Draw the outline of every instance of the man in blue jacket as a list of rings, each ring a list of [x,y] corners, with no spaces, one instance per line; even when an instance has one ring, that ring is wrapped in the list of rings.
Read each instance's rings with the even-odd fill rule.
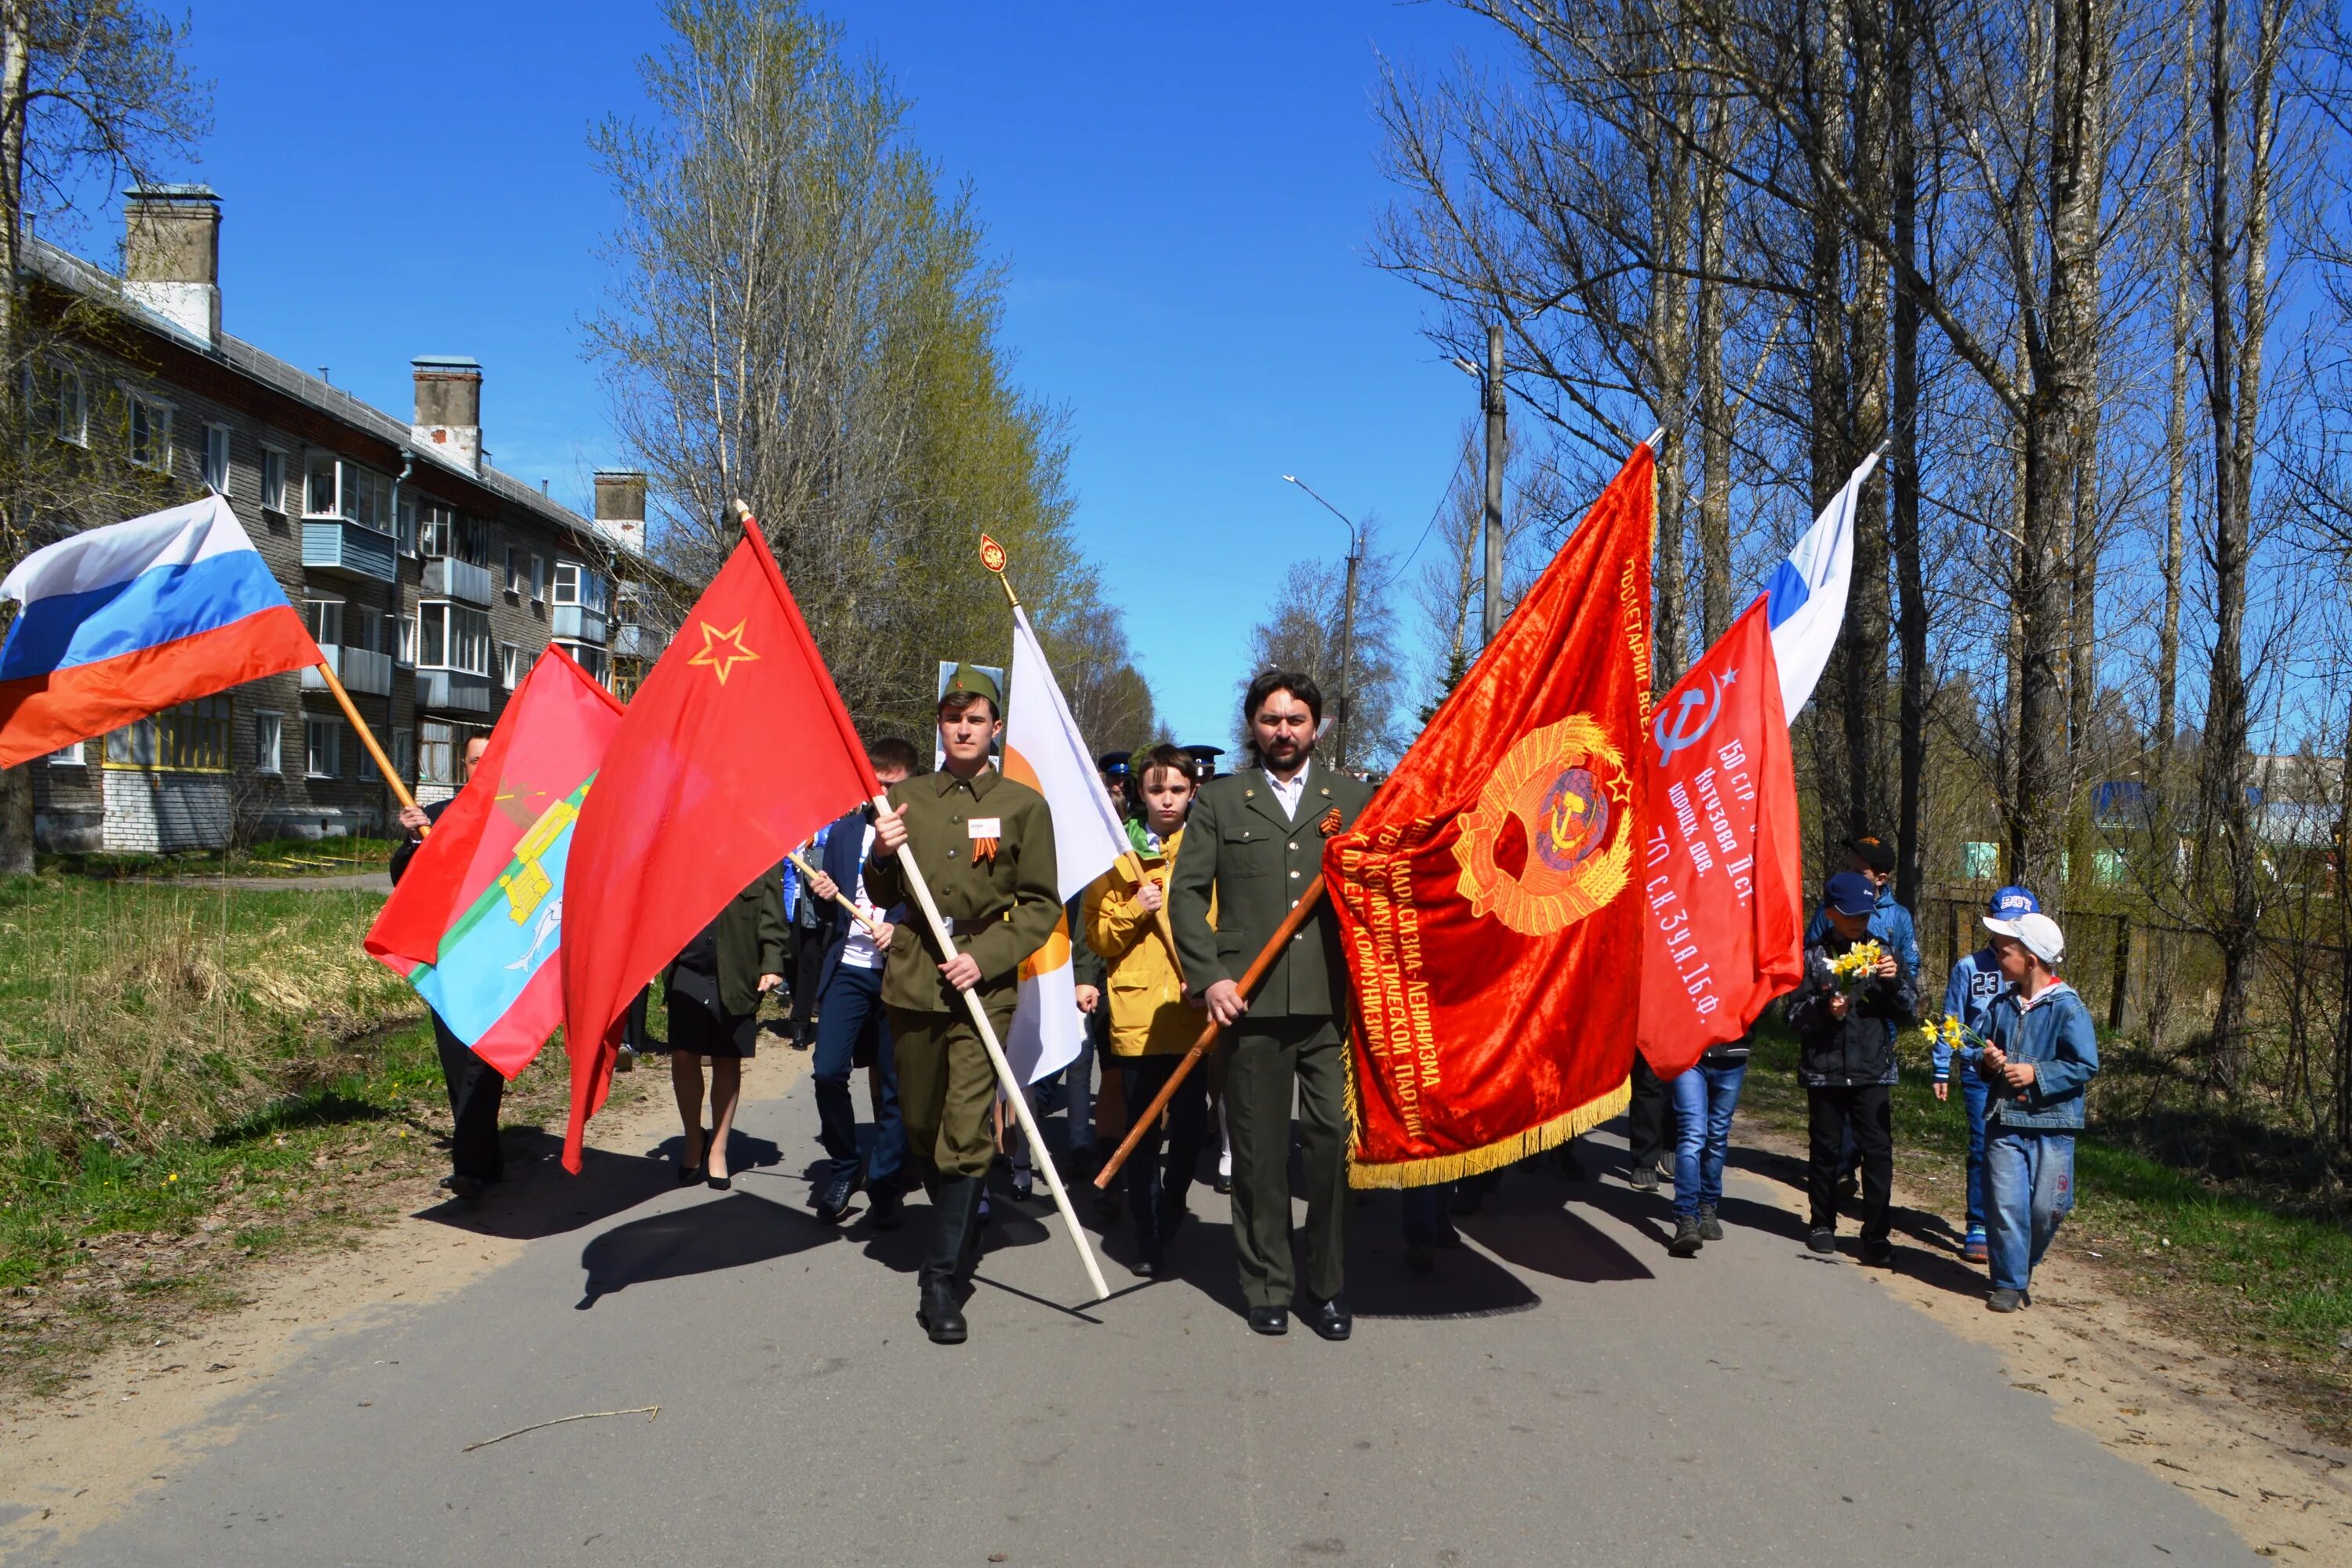
[[[1985,1215],[1986,1108],[1990,1087],[1975,1069],[1975,1050],[1962,1050],[1960,1083],[1969,1126],[1966,1191],[1966,1227],[1962,1254],[1970,1262],[1984,1263],[1988,1257]],[[1993,1000],[2010,984],[2000,970],[1997,948],[1989,942],[1985,947],[1959,957],[1952,968],[1944,996],[1942,1012],[1979,1039],[1987,1037]],[[2000,889],[1990,899],[1987,919],[2004,921],[2040,911],[2037,898],[2024,887],[2013,885]],[[1938,1033],[1931,1044],[1934,1091],[1938,1101],[1948,1101],[1954,1052]]]
[[[2085,1090],[2098,1068],[2095,1031],[2085,1004],[2055,972],[2065,952],[2063,931],[2050,917],[2034,911],[2009,920],[1988,919],[2001,973],[2011,984],[1992,1005],[1988,1045],[1978,1054],[1977,1071],[1990,1087],[1987,1168],[1990,1200],[1990,1310],[2007,1312],[2030,1304],[2030,1277],[2073,1205],[2074,1135],[2084,1124]]]
[[[824,829],[821,861],[809,887],[820,911],[817,931],[824,945],[814,988],[817,1012],[813,1077],[822,1142],[830,1162],[813,1188],[814,1215],[828,1226],[840,1221],[859,1187],[868,1192],[871,1222],[877,1230],[897,1229],[901,1218],[900,1174],[908,1144],[899,1114],[895,1053],[890,1027],[879,997],[884,956],[906,915],[902,905],[880,910],[866,897],[864,868],[875,837],[871,807],[861,805]],[[851,1081],[859,1057],[867,1056],[875,1068],[877,1127],[870,1156],[860,1154]],[[894,737],[878,740],[868,752],[876,776],[886,787],[910,777],[917,756],[910,743]],[[879,926],[874,931],[843,910],[836,896],[845,896]]]

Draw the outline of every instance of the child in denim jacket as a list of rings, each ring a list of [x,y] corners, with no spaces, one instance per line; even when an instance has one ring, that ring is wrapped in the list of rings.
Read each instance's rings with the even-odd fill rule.
[[[1986,1158],[1990,1278],[1988,1309],[2006,1312],[2031,1304],[2030,1278],[2074,1202],[2074,1133],[2084,1126],[2086,1087],[2098,1069],[2095,1029],[2081,996],[2055,973],[2065,951],[2063,931],[2050,917],[2034,911],[2010,920],[1986,919],[2002,974],[2011,984],[1992,1005],[1987,1044],[1978,1056],[1976,1069],[1990,1087]]]

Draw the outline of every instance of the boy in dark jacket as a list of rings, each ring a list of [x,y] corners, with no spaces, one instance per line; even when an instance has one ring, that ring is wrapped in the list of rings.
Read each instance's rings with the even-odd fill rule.
[[[1916,977],[1899,953],[1887,950],[1864,973],[1840,977],[1836,963],[1868,941],[1869,918],[1876,904],[1876,889],[1865,876],[1847,870],[1831,879],[1824,893],[1829,935],[1806,952],[1805,976],[1790,1001],[1787,1016],[1800,1041],[1800,1076],[1807,1089],[1810,1117],[1809,1195],[1811,1213],[1809,1247],[1818,1254],[1834,1252],[1839,1157],[1843,1135],[1850,1131],[1862,1160],[1862,1261],[1868,1266],[1892,1265],[1889,1214],[1892,1171],[1890,1090],[1899,1077],[1893,1046],[1895,1032],[1916,1021]]]

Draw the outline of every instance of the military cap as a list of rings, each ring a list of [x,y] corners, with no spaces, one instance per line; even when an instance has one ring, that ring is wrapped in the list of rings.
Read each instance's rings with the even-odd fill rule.
[[[1001,690],[995,679],[982,668],[969,663],[959,663],[952,671],[945,689],[941,695],[941,701],[960,694],[972,694],[985,698],[989,702],[992,712],[1001,718],[1004,710]]]
[[[1098,771],[1104,773],[1118,776],[1126,776],[1131,770],[1132,752],[1129,751],[1114,751],[1102,753],[1097,760]]]

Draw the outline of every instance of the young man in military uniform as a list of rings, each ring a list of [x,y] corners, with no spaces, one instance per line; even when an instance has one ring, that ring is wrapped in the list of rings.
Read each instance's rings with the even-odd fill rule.
[[[1210,780],[1200,789],[1171,879],[1169,902],[1184,973],[1230,1040],[1224,1104],[1234,1158],[1233,1227],[1251,1329],[1264,1334],[1284,1334],[1295,1289],[1288,1163],[1293,1084],[1297,1086],[1303,1135],[1307,1214],[1307,1320],[1316,1332],[1331,1341],[1347,1339],[1353,1322],[1343,1299],[1349,1124],[1345,1055],[1349,983],[1336,924],[1326,905],[1288,942],[1253,999],[1243,998],[1237,983],[1320,868],[1325,841],[1351,823],[1370,797],[1370,785],[1309,763],[1323,710],[1319,689],[1305,674],[1270,670],[1251,682],[1243,715],[1257,765]],[[1209,917],[1213,891],[1219,918],[1213,928]]]
[[[1009,1035],[1016,1001],[1018,965],[1046,942],[1061,915],[1053,829],[1047,804],[1037,792],[994,771],[990,750],[1003,728],[1001,694],[993,679],[968,664],[958,666],[938,707],[939,729],[946,763],[940,773],[892,784],[866,869],[868,897],[884,907],[911,899],[896,852],[908,845],[954,941],[952,952],[940,952],[927,921],[910,919],[908,932],[889,946],[880,990],[895,1041],[901,1111],[910,1159],[923,1173],[936,1218],[933,1246],[920,1269],[918,1319],[936,1343],[961,1343],[968,1331],[958,1297],[977,1260],[983,1182],[993,1154],[991,1113],[998,1079],[961,992],[978,993],[1001,1044]]]

